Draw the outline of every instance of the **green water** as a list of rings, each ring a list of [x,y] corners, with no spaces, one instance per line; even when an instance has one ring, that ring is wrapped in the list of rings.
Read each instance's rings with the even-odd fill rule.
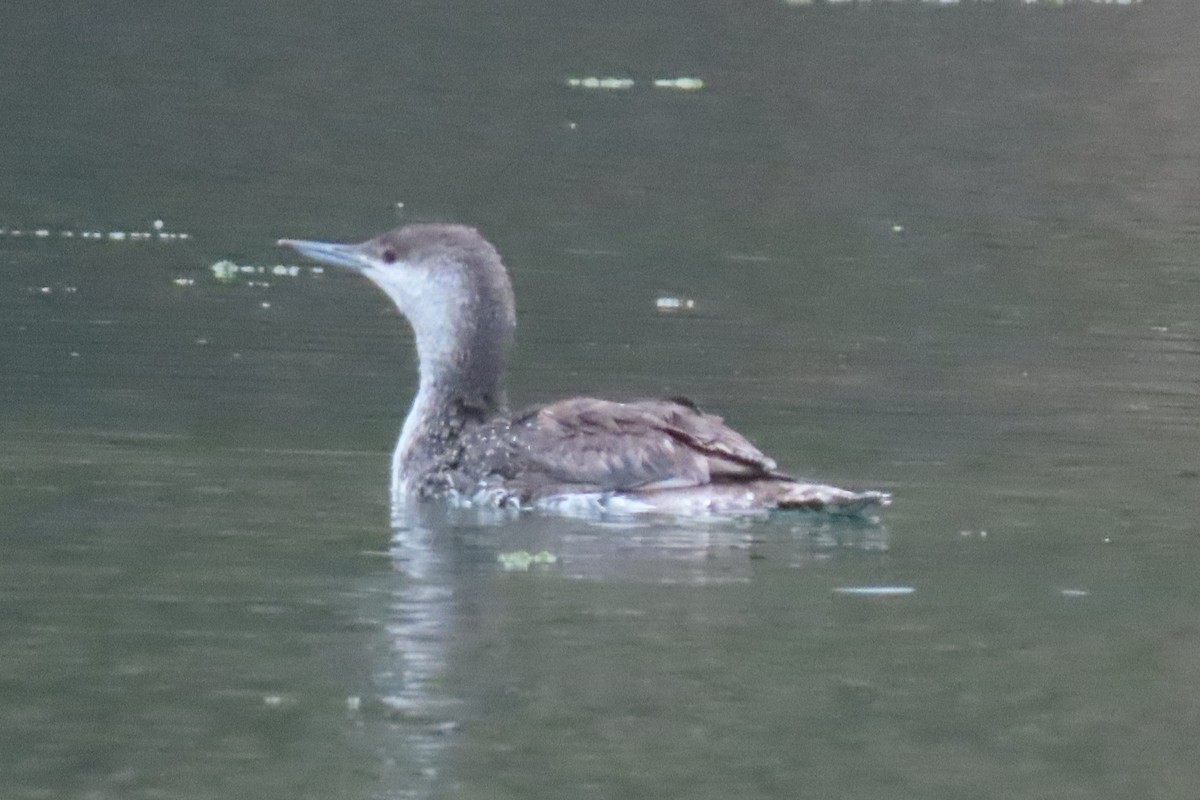
[[[799,797],[1190,798],[1197,797],[1200,455],[1200,224],[1200,20],[1186,3],[1031,5],[993,3],[840,5],[363,3],[332,8],[230,4],[9,9],[0,36],[0,622],[0,797],[9,798]],[[433,517],[389,525],[387,465],[416,376],[408,331],[380,293],[349,274],[315,273],[272,245],[279,236],[354,240],[393,225],[398,201],[409,219],[447,219],[481,225],[512,270],[521,317],[509,391],[516,406],[576,393],[625,398],[686,394],[727,420],[791,471],[895,493],[879,527],[792,516],[756,523],[618,525],[535,517],[492,525]],[[506,572],[499,556],[545,550],[558,560]],[[593,75],[634,81],[605,91],[567,84]],[[700,89],[655,88],[654,78],[697,78]],[[249,269],[218,279],[221,260]]]

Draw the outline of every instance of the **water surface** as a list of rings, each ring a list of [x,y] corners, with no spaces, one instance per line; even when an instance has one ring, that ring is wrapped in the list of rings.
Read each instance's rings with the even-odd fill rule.
[[[310,8],[219,4],[11,12],[0,30],[3,179],[0,205],[0,793],[4,798],[442,797],[1196,797],[1197,659],[1198,366],[1200,57],[1191,5],[960,3],[558,5],[544,8],[464,2]],[[416,374],[409,335],[383,296],[355,276],[299,269],[271,244],[280,236],[357,240],[392,225],[398,201],[411,219],[448,219],[481,225],[512,269],[521,317],[510,388],[515,406],[580,392],[617,398],[688,394],[797,473],[896,493],[879,527],[795,516],[754,523],[611,525],[538,517],[493,524],[433,516],[389,525],[386,468]],[[557,563],[505,572],[500,554],[549,551]],[[611,91],[569,85],[591,75],[633,82]],[[699,79],[699,89],[656,88],[655,78]],[[219,279],[218,261],[252,268]]]

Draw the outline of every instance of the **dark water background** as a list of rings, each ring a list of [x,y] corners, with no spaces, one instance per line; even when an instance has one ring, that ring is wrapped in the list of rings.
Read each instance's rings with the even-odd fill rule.
[[[1200,797],[1200,555],[1196,537],[1200,497],[1200,9],[1186,2],[1031,4],[580,3],[142,3],[9,7],[0,36],[0,798],[797,797],[1180,798]],[[624,398],[686,394],[727,418],[789,469],[896,494],[881,529],[795,518],[754,525],[616,527],[538,518],[500,526],[423,522],[391,541],[386,466],[415,379],[409,334],[381,294],[349,275],[275,274],[277,236],[358,240],[394,224],[397,201],[411,219],[459,220],[483,227],[513,270],[521,320],[510,391],[516,406],[577,392]],[[521,549],[556,553],[557,565],[508,574],[496,556]],[[879,599],[837,593],[849,586],[911,587],[912,593]],[[570,88],[569,78],[632,78],[626,90]],[[268,271],[218,281],[209,267],[223,260]],[[109,231],[154,231],[188,238],[111,241]],[[654,78],[702,79],[698,92],[654,87]],[[658,298],[694,300],[694,309],[662,314]]]

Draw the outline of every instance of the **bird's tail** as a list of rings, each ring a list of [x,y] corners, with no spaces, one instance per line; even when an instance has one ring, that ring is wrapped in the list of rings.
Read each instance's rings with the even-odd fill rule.
[[[835,514],[855,515],[876,507],[883,507],[891,504],[892,499],[889,493],[878,491],[868,491],[858,492],[827,485],[796,481],[783,485],[776,499],[778,509],[785,510],[801,510]]]

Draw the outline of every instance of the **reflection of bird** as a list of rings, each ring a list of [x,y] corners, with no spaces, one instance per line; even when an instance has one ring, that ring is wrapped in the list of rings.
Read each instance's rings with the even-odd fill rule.
[[[703,413],[687,400],[654,400],[625,403],[577,397],[511,414],[507,411],[504,385],[507,353],[516,325],[512,285],[496,251],[475,229],[458,225],[416,224],[399,228],[357,245],[283,239],[280,243],[324,264],[348,268],[366,276],[386,292],[413,327],[419,360],[420,384],[393,457],[393,494],[396,499],[445,497],[463,504],[594,512],[736,513],[788,508],[852,514],[891,501],[885,492],[856,492],[800,481],[776,470],[776,464],[716,416]]]

